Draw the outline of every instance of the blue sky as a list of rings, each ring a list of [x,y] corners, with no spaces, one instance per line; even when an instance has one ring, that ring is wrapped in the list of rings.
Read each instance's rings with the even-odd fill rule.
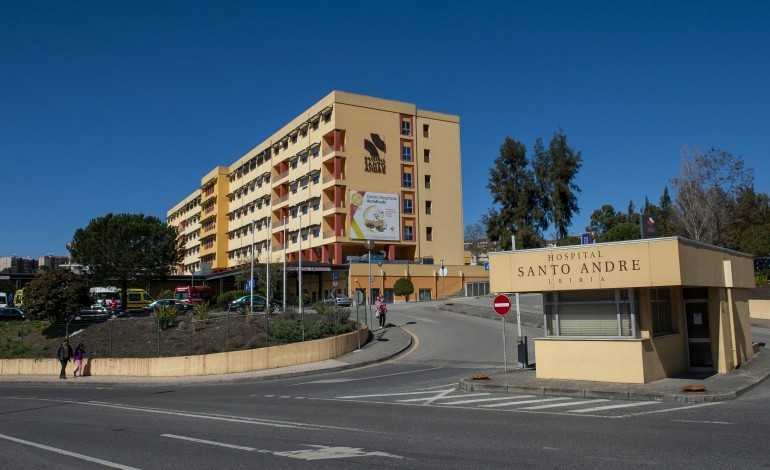
[[[506,135],[532,146],[537,136],[548,140],[559,125],[573,146],[583,152],[584,163],[578,177],[580,214],[573,219],[573,232],[581,232],[593,211],[606,203],[624,211],[631,198],[638,207],[646,195],[654,203],[679,170],[681,149],[717,147],[741,156],[756,172],[755,189],[768,193],[770,130],[770,2],[741,2],[491,2],[443,1],[385,2],[363,1],[341,2],[52,1],[0,0],[0,151],[3,177],[5,223],[0,234],[0,256],[40,256],[47,253],[66,254],[65,246],[76,229],[109,212],[140,212],[164,218],[167,209],[192,191],[205,173],[218,165],[228,165],[334,89],[414,103],[418,108],[460,115],[465,225],[475,222],[489,209],[488,172]]]

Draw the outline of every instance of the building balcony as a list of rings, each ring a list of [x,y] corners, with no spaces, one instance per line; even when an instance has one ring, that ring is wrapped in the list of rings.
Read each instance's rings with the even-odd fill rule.
[[[276,183],[284,179],[288,176],[289,172],[289,170],[288,169],[283,172],[279,174],[273,179],[273,183]]]

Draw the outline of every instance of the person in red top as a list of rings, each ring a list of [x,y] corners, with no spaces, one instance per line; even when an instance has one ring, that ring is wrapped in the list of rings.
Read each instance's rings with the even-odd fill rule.
[[[117,299],[113,298],[110,305],[111,310],[117,310],[118,305],[117,303]]]

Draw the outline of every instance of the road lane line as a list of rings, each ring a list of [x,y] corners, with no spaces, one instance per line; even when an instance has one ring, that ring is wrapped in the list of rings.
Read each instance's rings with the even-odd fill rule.
[[[589,404],[593,403],[606,402],[610,400],[606,399],[591,399],[593,400],[578,401],[576,402],[560,403],[543,405],[521,408],[521,410],[536,410],[563,407],[578,405]]]
[[[440,404],[442,405],[454,405],[474,403],[483,402],[500,401],[505,400],[510,400],[515,397],[507,396],[506,397],[502,397],[479,399],[465,400],[450,402],[446,402]],[[534,397],[534,395],[522,395],[517,398],[530,398]],[[451,396],[447,398],[452,398]]]
[[[181,440],[212,445],[222,447],[248,451],[259,451],[261,450],[251,447],[243,446],[201,439],[171,434],[162,434],[159,436]],[[260,451],[263,452],[268,452],[266,451]]]
[[[663,413],[683,410],[704,407],[709,406],[713,406],[723,404],[723,402],[710,402],[708,403],[702,403],[693,405],[674,408],[670,408],[661,410],[657,410],[635,413],[626,416],[637,416],[651,414]]]
[[[602,411],[616,409],[633,407],[638,406],[643,406],[656,404],[660,404],[660,402],[654,401],[644,401],[640,402],[628,403],[613,405],[603,406],[590,408],[586,408],[577,410],[570,410],[569,413],[586,413],[598,411]]]
[[[21,444],[33,447],[64,455],[109,467],[124,470],[140,470],[138,468],[124,465],[96,458],[83,455],[80,453],[76,453],[34,442],[20,439],[10,436],[0,434],[0,438]]]
[[[710,424],[729,425],[733,425],[736,423],[717,421],[708,421],[688,420],[670,420],[673,422],[689,423],[702,424]]]
[[[437,393],[434,389],[433,391],[424,391],[402,392],[364,395],[348,396],[334,397],[340,399],[368,398],[375,397],[403,396],[426,394]],[[452,388],[438,392],[447,392],[456,391],[456,388]]]
[[[509,402],[497,404],[480,405],[480,407],[487,408],[491,408],[508,406],[524,404],[533,403],[550,402],[555,401],[572,400],[572,398],[566,397],[556,397],[558,398],[537,399],[533,400],[529,400]]]

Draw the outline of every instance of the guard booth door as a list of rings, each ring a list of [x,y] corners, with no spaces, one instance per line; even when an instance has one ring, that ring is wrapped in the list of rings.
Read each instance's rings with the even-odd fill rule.
[[[690,370],[699,371],[714,371],[709,320],[708,290],[704,288],[696,289],[683,289],[687,335],[687,348]]]

